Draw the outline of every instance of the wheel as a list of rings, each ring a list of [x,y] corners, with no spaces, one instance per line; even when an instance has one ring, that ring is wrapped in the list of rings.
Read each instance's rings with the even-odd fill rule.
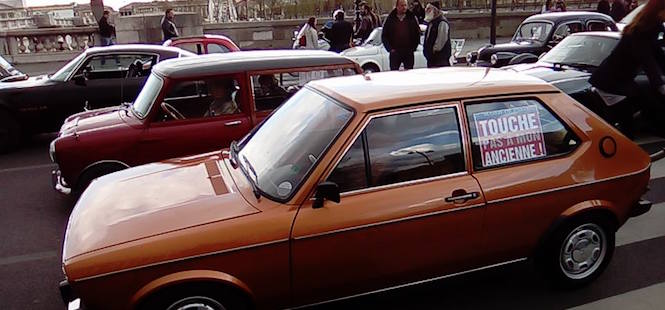
[[[76,197],[80,196],[93,180],[99,177],[118,171],[128,168],[119,164],[104,164],[91,167],[87,169],[82,173],[73,189]]]
[[[147,301],[141,305],[141,309],[160,310],[231,310],[248,309],[249,307],[240,296],[234,295],[231,291],[220,285],[195,285],[171,287],[159,292],[149,297]]]
[[[557,230],[550,241],[546,246],[542,259],[546,273],[556,286],[562,288],[576,288],[588,284],[601,274],[607,266],[613,254],[615,246],[615,236],[613,226],[610,221],[602,217],[595,217],[590,215],[571,220]]]
[[[8,152],[16,148],[19,142],[20,132],[20,128],[16,120],[12,118],[9,114],[3,111],[0,111],[0,153]]]
[[[376,65],[372,64],[367,64],[362,67],[362,68],[365,73],[380,72],[380,70]]]
[[[168,114],[176,120],[183,119],[185,119],[185,117],[176,109],[171,105],[165,102],[162,102],[161,104],[161,108]]]

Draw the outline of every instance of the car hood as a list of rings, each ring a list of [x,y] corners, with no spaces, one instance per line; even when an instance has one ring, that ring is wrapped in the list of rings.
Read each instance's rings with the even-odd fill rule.
[[[40,76],[30,77],[28,79],[19,81],[5,82],[0,83],[0,90],[6,90],[19,89],[36,87],[44,85],[49,85],[53,83],[53,81],[49,79],[45,74]]]
[[[347,49],[340,53],[342,56],[351,57],[367,56],[374,55],[378,54],[378,51],[380,47],[374,46],[357,46],[359,47],[354,47]]]
[[[575,68],[563,68],[555,70],[553,65],[548,63],[538,62],[531,64],[523,64],[505,67],[503,68],[505,69],[533,76],[550,83],[555,83],[567,80],[578,79],[587,79],[590,77],[591,73],[574,69]]]
[[[221,173],[225,168],[219,157],[212,154],[207,154],[194,157],[173,160],[135,167],[104,176],[94,181],[83,194],[71,213],[66,233],[62,259],[67,260],[80,255],[116,245],[192,227],[257,213],[260,211],[247,203],[235,188],[233,182],[228,173]]]
[[[125,113],[131,113],[121,106],[115,106],[106,108],[98,109],[77,113],[67,118],[64,122],[60,130],[60,135],[65,135],[77,133],[81,133],[86,131],[91,130],[118,125],[124,123],[122,116]]]

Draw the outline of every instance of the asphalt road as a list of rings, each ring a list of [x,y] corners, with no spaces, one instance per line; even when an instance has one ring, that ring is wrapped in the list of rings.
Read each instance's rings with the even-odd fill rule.
[[[650,212],[640,217],[631,219],[617,234],[617,249],[608,269],[591,285],[575,291],[558,291],[548,287],[528,262],[522,262],[401,289],[340,302],[319,308],[373,308],[442,309],[561,309],[575,307],[583,309],[665,309],[665,159],[652,167],[651,192],[647,195],[655,204]],[[17,152],[0,156],[0,309],[66,309],[59,298],[58,283],[63,278],[61,270],[61,246],[66,223],[73,204],[71,200],[56,193],[51,189],[50,172],[53,167],[48,156],[48,144],[52,136],[42,135],[27,143]],[[640,139],[649,152],[665,144],[663,140]]]

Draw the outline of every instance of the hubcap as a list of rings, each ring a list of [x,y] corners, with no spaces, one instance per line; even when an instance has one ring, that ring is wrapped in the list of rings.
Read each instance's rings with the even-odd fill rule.
[[[606,244],[606,238],[603,229],[597,225],[589,223],[580,226],[575,229],[565,238],[560,251],[560,266],[564,274],[571,279],[581,279],[589,276],[601,265],[605,257],[607,245]]]
[[[226,308],[221,304],[215,300],[211,298],[203,296],[195,296],[191,297],[184,298],[170,305],[166,310],[225,310]]]

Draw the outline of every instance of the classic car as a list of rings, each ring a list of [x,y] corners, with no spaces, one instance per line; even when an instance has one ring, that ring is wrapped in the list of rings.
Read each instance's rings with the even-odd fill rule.
[[[584,32],[570,35],[542,57],[536,63],[515,65],[503,67],[503,69],[519,72],[540,78],[550,83],[609,121],[614,121],[607,117],[604,112],[603,103],[588,81],[593,72],[612,51],[618,43],[621,37],[621,32]],[[650,84],[645,73],[641,71],[635,80],[640,89],[641,96],[626,99],[634,109],[640,120],[633,123],[656,134],[665,134],[661,125],[665,120],[665,108],[662,104],[662,98],[659,98]],[[663,62],[663,70],[665,73],[665,62]],[[665,55],[665,47],[663,47],[663,55]]]
[[[467,53],[467,63],[473,65],[499,67],[514,63],[527,62],[535,62],[539,55],[549,50],[570,34],[587,31],[618,31],[617,27],[612,18],[604,14],[592,12],[559,12],[534,15],[524,20],[517,29],[510,43],[487,45],[474,52]]]
[[[223,35],[206,34],[198,36],[193,36],[179,37],[167,40],[163,44],[163,46],[174,46],[200,55],[202,54],[223,53],[239,51],[240,49],[231,39]]]
[[[350,48],[341,52],[341,55],[348,57],[359,63],[362,69],[366,72],[390,71],[389,60],[389,54],[384,47],[382,41],[382,27],[377,27],[372,32],[368,38],[359,46]],[[426,26],[420,24],[421,32],[420,44],[414,54],[414,68],[423,68],[427,67],[427,62],[423,55],[423,38]]]
[[[79,193],[96,177],[129,167],[174,157],[200,153],[227,147],[231,141],[242,137],[265,118],[284,101],[310,80],[358,73],[362,71],[353,61],[332,52],[299,50],[282,51],[258,51],[205,55],[166,61],[155,66],[151,75],[133,105],[94,110],[72,115],[64,122],[57,138],[52,141],[50,148],[51,159],[59,166],[53,173],[54,186],[59,192],[70,193],[72,188]],[[225,98],[237,109],[215,114],[209,109],[220,98]]]
[[[253,131],[225,150],[135,167],[101,177],[90,185],[72,211],[65,235],[62,262],[66,280],[59,285],[65,303],[97,309],[218,309],[299,307],[439,279],[461,273],[533,258],[558,286],[576,287],[589,283],[605,269],[613,254],[616,231],[631,217],[647,212],[652,204],[640,198],[647,190],[650,174],[651,157],[630,140],[556,88],[536,78],[500,70],[455,67],[366,74],[315,81],[305,86]]]
[[[23,80],[27,79],[27,75],[26,75],[14,67],[5,59],[0,55],[0,82],[11,82],[16,81]]]
[[[20,81],[9,83],[0,83],[0,152],[7,151],[17,146],[21,136],[26,136],[30,134],[56,131],[68,116],[89,109],[119,105],[124,102],[132,102],[144,84],[152,66],[165,59],[194,55],[187,51],[173,47],[164,47],[156,45],[115,45],[107,47],[93,47],[84,51],[53,74],[33,77]]]

